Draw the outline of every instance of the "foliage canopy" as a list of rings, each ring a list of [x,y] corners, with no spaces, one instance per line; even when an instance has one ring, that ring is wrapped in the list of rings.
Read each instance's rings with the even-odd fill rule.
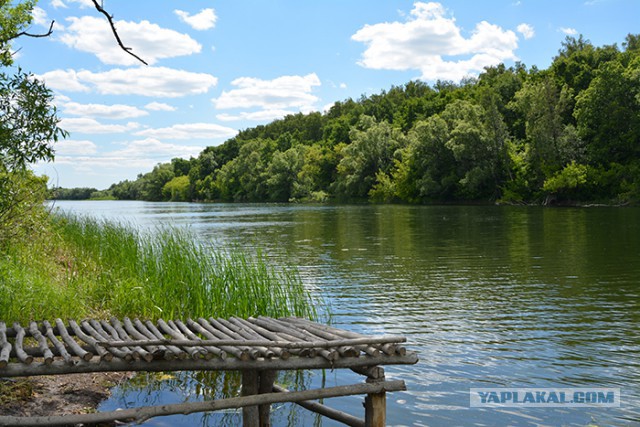
[[[156,200],[290,201],[363,200],[382,202],[426,203],[480,201],[488,202],[535,203],[598,201],[611,203],[638,202],[640,193],[640,36],[629,34],[620,49],[616,45],[597,47],[581,36],[567,38],[548,69],[500,65],[486,69],[477,79],[467,79],[458,84],[440,81],[431,86],[417,80],[370,96],[336,102],[326,113],[294,114],[268,124],[246,130],[219,146],[208,147],[197,158],[173,160],[134,180],[115,184],[109,190],[116,198]]]

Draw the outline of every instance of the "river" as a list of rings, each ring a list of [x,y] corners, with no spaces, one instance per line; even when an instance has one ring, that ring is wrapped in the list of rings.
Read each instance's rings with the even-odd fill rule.
[[[409,349],[419,352],[418,365],[386,368],[388,378],[405,380],[409,391],[389,393],[387,421],[391,425],[440,426],[640,426],[640,208],[564,208],[468,206],[354,206],[154,203],[105,201],[75,202],[57,201],[57,208],[110,219],[124,220],[148,228],[169,224],[189,227],[199,238],[224,246],[233,245],[264,252],[276,265],[296,265],[307,288],[321,295],[330,306],[334,325],[365,333],[406,335]],[[538,407],[534,408],[470,407],[470,388],[620,388],[620,407]],[[182,401],[187,397],[197,399],[202,383],[168,376],[165,384],[157,377],[153,386],[119,387],[101,409]],[[199,415],[160,418],[146,422],[148,426],[234,424],[238,414],[224,414],[219,418]],[[296,411],[293,422],[289,404],[275,409],[273,425],[308,425],[318,420],[303,410]],[[358,375],[328,373],[311,375],[305,381],[332,386],[355,381]],[[331,406],[359,415],[363,412],[359,397],[330,399]],[[324,419],[321,426],[336,425]]]

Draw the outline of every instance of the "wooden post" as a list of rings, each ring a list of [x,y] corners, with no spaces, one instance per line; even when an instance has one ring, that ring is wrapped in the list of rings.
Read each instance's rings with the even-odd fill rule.
[[[365,427],[385,427],[386,423],[386,394],[384,390],[378,393],[370,393],[365,396]],[[380,376],[367,378],[366,382],[373,384],[383,382],[385,381],[384,372]]]
[[[259,388],[258,392],[261,394],[266,393],[271,393],[273,390],[274,383],[277,375],[277,371],[273,370],[264,370],[259,372]],[[259,427],[270,427],[270,414],[271,404],[263,404],[258,406],[259,418]]]
[[[257,370],[244,370],[242,373],[242,396],[246,396],[257,395],[259,390],[259,375]],[[247,406],[243,408],[243,427],[259,427],[259,415],[258,406]]]

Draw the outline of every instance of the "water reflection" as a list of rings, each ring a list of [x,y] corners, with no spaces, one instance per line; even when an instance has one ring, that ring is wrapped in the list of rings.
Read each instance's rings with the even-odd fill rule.
[[[557,209],[504,207],[313,206],[188,204],[97,202],[93,203],[58,203],[62,207],[110,217],[124,217],[145,227],[161,223],[187,225],[202,238],[221,244],[263,249],[274,264],[297,264],[305,283],[330,301],[336,326],[367,332],[407,335],[412,347],[421,353],[417,366],[387,368],[390,377],[405,379],[410,391],[388,396],[389,423],[407,425],[500,425],[627,426],[640,419],[640,340],[637,326],[640,320],[640,209]],[[469,387],[621,387],[622,407],[600,410],[592,408],[470,409]],[[362,413],[359,399],[336,399],[332,406],[357,415]],[[357,377],[328,375],[327,387],[355,381]],[[301,411],[294,425],[306,425],[314,421]],[[308,380],[319,385],[319,375]],[[285,417],[276,425],[288,425]]]

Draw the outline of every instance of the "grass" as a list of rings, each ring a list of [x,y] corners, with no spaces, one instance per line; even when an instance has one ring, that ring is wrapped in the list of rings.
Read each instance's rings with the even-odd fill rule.
[[[0,320],[10,325],[16,321],[24,323],[35,320],[102,318],[127,316],[155,320],[159,318],[172,319],[265,315],[275,317],[294,315],[314,319],[326,315],[322,304],[305,288],[295,267],[277,268],[269,264],[264,255],[235,249],[221,249],[202,242],[185,229],[165,228],[144,232],[129,224],[71,215],[52,214],[24,239],[0,240]],[[204,395],[212,390],[223,395],[236,395],[239,387],[238,376],[231,374],[195,372],[184,372],[157,377],[142,374],[137,384],[148,393],[156,387],[174,386],[171,381],[193,388],[186,394]],[[29,399],[33,393],[33,385],[31,381],[11,382],[0,381],[0,407]]]
[[[276,317],[293,315],[317,320],[319,314],[316,307],[322,307],[304,287],[296,269],[292,267],[278,269],[270,265],[261,253],[249,254],[238,249],[220,249],[198,241],[196,237],[184,229],[161,228],[153,232],[143,232],[131,225],[84,217],[57,214],[52,216],[47,232],[29,241],[13,245],[0,254],[0,311],[3,320],[7,322],[63,318],[126,316],[150,319],[166,318],[250,316],[263,315]]]

